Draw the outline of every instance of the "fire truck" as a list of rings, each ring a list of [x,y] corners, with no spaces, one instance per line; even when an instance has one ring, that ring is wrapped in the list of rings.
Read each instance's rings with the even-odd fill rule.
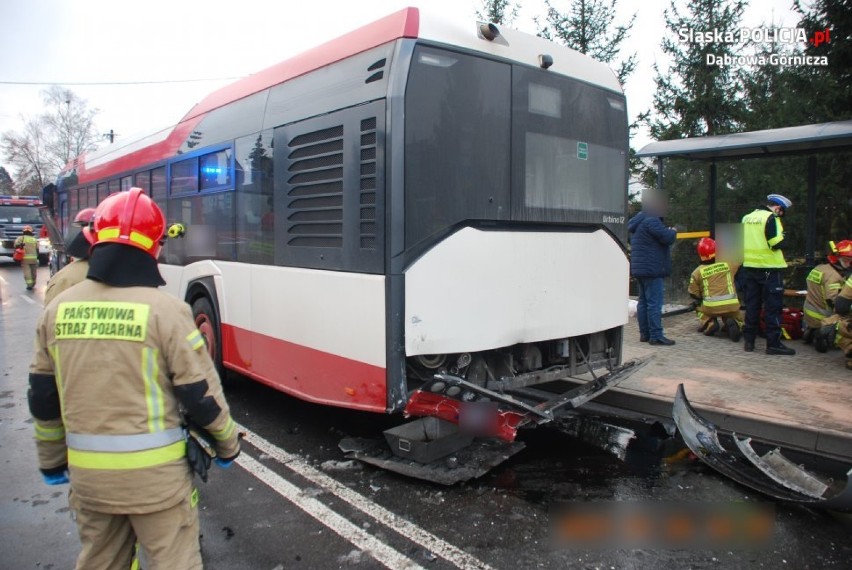
[[[14,252],[14,242],[21,235],[25,226],[32,226],[35,235],[39,238],[38,242],[39,261],[40,265],[46,265],[49,259],[51,248],[50,238],[43,231],[44,223],[40,214],[41,201],[38,197],[24,196],[0,195],[0,256],[12,257]]]

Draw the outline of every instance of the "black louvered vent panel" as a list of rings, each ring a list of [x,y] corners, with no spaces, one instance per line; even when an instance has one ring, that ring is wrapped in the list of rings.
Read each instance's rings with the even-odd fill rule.
[[[369,66],[367,71],[375,71],[375,70],[383,68],[386,64],[386,58],[382,58]]]
[[[377,166],[376,157],[376,118],[361,120],[360,181],[360,248],[365,249],[375,249],[377,232],[376,221],[376,170]]]
[[[288,215],[287,244],[291,246],[343,248],[343,126],[337,126],[295,136],[288,144],[289,152],[288,182],[291,186],[288,196]]]

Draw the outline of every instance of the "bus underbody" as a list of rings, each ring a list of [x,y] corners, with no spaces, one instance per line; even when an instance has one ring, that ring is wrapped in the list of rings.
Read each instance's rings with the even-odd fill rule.
[[[627,378],[644,365],[643,361],[633,360],[621,365],[621,327],[571,338],[519,344],[499,349],[470,353],[420,355],[407,358],[408,385],[413,388],[403,414],[419,419],[385,431],[386,446],[381,441],[345,439],[340,445],[348,456],[402,474],[443,484],[452,484],[480,476],[524,448],[524,443],[516,441],[517,429],[540,425],[571,415],[577,409]]]

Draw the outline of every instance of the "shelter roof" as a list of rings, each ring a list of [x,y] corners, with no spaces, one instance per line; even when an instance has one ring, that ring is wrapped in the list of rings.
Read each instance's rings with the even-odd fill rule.
[[[737,133],[715,136],[699,137],[653,142],[646,145],[636,153],[638,157],[678,157],[696,160],[755,158],[778,156],[790,154],[805,154],[833,150],[852,149],[852,120],[841,121]]]

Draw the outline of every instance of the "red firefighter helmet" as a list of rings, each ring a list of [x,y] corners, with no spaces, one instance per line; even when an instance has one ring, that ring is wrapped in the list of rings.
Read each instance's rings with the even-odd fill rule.
[[[95,211],[95,208],[84,208],[78,212],[74,219],[72,223],[78,226],[84,226],[88,225],[92,222]]]
[[[708,261],[715,258],[716,252],[716,243],[713,239],[704,237],[700,239],[697,246],[697,253],[702,261]]]
[[[165,218],[160,208],[139,187],[134,187],[127,191],[109,195],[96,209],[93,220],[95,239],[94,246],[104,243],[121,243],[143,250],[157,260],[161,247],[161,241],[165,230]]]
[[[30,225],[26,225],[22,228],[22,232],[25,233],[33,234],[33,227]]]
[[[852,258],[852,240],[843,240],[836,243],[836,252],[838,256]]]

